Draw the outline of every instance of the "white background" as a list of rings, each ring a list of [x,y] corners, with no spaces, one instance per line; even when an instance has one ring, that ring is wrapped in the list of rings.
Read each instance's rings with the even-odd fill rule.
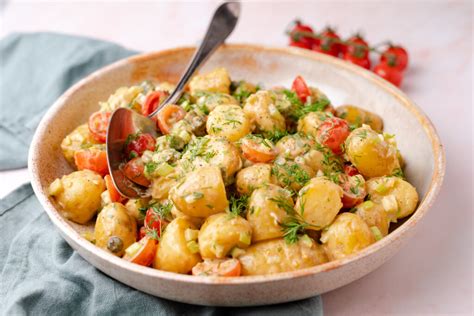
[[[447,172],[443,188],[434,206],[420,226],[415,237],[389,262],[371,274],[347,286],[323,295],[325,312],[329,315],[406,314],[473,314],[472,206],[472,145],[473,4],[468,1],[437,2],[415,1],[382,2],[378,1],[286,2],[268,2],[244,2],[240,23],[229,42],[256,43],[277,46],[286,45],[287,39],[283,33],[285,27],[296,16],[320,29],[327,23],[337,27],[340,34],[347,36],[361,29],[372,44],[388,39],[403,44],[410,53],[410,65],[402,89],[425,111],[436,126],[446,150]],[[116,42],[133,49],[147,51],[195,44],[207,26],[207,22],[215,6],[216,2],[166,2],[72,1],[66,2],[44,1],[12,1],[5,3],[0,1],[0,37],[15,31],[56,31],[95,37]],[[0,173],[0,197],[4,195],[29,178],[24,170]]]

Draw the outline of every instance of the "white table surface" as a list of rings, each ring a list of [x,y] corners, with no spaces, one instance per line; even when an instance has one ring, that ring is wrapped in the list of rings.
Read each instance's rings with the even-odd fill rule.
[[[296,16],[320,29],[327,23],[336,26],[341,35],[348,36],[352,32],[363,30],[371,44],[388,39],[402,43],[410,53],[410,66],[402,88],[427,114],[436,126],[446,150],[447,172],[443,188],[434,206],[420,226],[415,237],[391,260],[376,271],[349,285],[323,295],[326,315],[435,314],[473,315],[473,271],[472,248],[473,237],[472,194],[472,161],[473,145],[472,141],[473,7],[469,1],[438,2],[381,2],[377,1],[339,2],[246,2],[243,6],[242,17],[237,29],[228,41],[254,43],[278,46],[286,45],[287,39],[283,34],[284,27]],[[117,42],[127,47],[143,51],[157,50],[196,43],[205,28],[216,2],[147,2],[91,1],[87,2],[29,1],[11,1],[0,5],[0,36],[16,31],[57,31],[96,37]],[[4,196],[18,185],[29,180],[26,170],[0,172],[0,196]]]

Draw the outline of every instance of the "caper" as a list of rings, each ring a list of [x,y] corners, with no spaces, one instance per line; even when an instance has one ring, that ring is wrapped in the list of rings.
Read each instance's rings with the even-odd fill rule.
[[[107,243],[107,247],[111,252],[116,253],[120,252],[123,248],[123,242],[121,238],[116,236],[113,236],[109,238]]]

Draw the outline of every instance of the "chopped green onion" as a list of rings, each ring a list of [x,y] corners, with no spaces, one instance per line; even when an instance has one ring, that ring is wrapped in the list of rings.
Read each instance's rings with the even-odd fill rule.
[[[375,237],[375,238],[377,241],[383,238],[383,236],[378,227],[377,226],[374,226],[370,227],[371,230]]]
[[[199,230],[196,230],[188,228],[188,229],[185,230],[185,239],[187,242],[191,241],[199,239],[198,238]]]
[[[245,250],[242,249],[237,247],[234,247],[231,251],[230,253],[233,258],[237,258],[242,255],[245,254]]]
[[[365,201],[362,205],[362,206],[370,209],[370,208],[374,207],[375,204],[371,201],[369,200],[367,201]]]
[[[155,173],[162,177],[166,176],[175,170],[174,169],[171,165],[165,162],[158,165],[155,170]]]
[[[136,242],[134,243],[128,247],[125,251],[126,256],[133,258],[135,256],[142,246],[140,243]]]
[[[313,244],[313,242],[309,236],[305,234],[306,235],[303,235],[300,239],[303,244],[309,248],[311,248]]]
[[[187,243],[187,247],[190,251],[190,252],[194,254],[199,252],[199,246],[197,242],[193,240],[192,241],[188,241]]]
[[[241,232],[239,237],[239,241],[244,244],[246,245],[250,245],[251,243],[251,234],[248,232]]]

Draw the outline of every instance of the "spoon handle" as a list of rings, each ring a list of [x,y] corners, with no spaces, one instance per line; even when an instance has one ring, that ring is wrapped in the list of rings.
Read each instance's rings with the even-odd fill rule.
[[[154,111],[148,117],[152,117],[163,108],[166,104],[176,103],[179,99],[185,86],[196,71],[207,59],[225,40],[229,36],[236,26],[240,12],[240,2],[225,2],[217,8],[212,19],[205,35],[197,50],[195,52],[185,72],[179,81],[175,89],[167,99]]]

